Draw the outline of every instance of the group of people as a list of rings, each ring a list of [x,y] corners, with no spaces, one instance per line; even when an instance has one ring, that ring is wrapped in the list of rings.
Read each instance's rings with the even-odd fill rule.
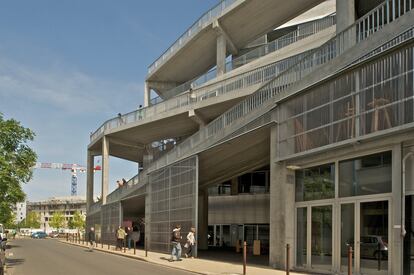
[[[118,189],[119,188],[120,188],[127,185],[127,181],[123,178],[121,180],[117,180]]]
[[[177,224],[175,228],[173,229],[171,238],[172,248],[171,257],[168,261],[174,261],[174,256],[176,261],[181,261],[182,248],[181,247],[182,236],[181,235],[181,225]],[[195,227],[191,227],[189,232],[186,237],[186,242],[184,246],[186,248],[185,257],[187,258],[189,257],[194,258],[193,255],[193,249],[196,242],[195,239]]]
[[[132,227],[134,228],[128,227],[124,228],[120,226],[119,226],[116,232],[116,237],[117,241],[116,250],[119,248],[121,251],[124,243],[126,239],[128,249],[131,249],[133,243],[135,243],[139,242],[140,238],[140,232],[137,226]]]

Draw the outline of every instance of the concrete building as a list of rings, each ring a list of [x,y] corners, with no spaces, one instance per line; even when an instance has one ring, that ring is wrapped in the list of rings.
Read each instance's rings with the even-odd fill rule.
[[[15,223],[17,224],[22,221],[26,218],[26,202],[22,202],[20,203],[16,203],[15,210],[14,208],[15,219]]]
[[[73,217],[74,213],[77,211],[86,216],[86,202],[85,197],[77,196],[69,196],[65,197],[53,197],[46,200],[35,202],[27,202],[27,213],[34,212],[38,214],[40,218],[40,228],[44,231],[48,233],[55,229],[50,226],[49,222],[51,218],[55,212],[59,212],[63,213],[66,222],[70,221]]]
[[[149,250],[169,252],[170,248],[170,233],[175,223],[180,223],[186,232],[192,225],[197,226],[197,251],[233,248],[243,241],[248,242],[249,254],[265,254],[267,264],[274,268],[285,268],[286,244],[291,246],[291,268],[312,273],[343,274],[347,272],[347,252],[350,245],[354,251],[353,268],[355,274],[409,274],[414,272],[414,196],[414,39],[414,2],[404,0],[341,0],[333,1],[311,0],[224,0],[205,13],[150,66],[145,84],[145,107],[106,121],[92,134],[88,150],[87,203],[88,209],[87,224],[96,227],[98,235],[105,242],[113,242],[115,228],[125,223],[142,227]],[[109,156],[137,162],[139,168],[125,186],[112,191],[108,190]],[[101,201],[94,202],[93,167],[95,156],[102,156]],[[154,91],[159,97],[150,98]]]

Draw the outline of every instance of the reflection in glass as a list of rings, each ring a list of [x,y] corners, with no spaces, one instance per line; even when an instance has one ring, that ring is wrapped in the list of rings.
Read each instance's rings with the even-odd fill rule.
[[[297,241],[296,246],[297,244],[296,251],[296,265],[299,267],[305,267],[307,263],[306,259],[307,255],[307,208],[298,208],[297,211]]]
[[[388,201],[381,201],[379,202],[366,202],[360,204],[360,266],[362,274],[388,274]]]
[[[391,151],[382,153],[351,160],[343,161],[339,162],[339,196],[343,197],[376,194],[391,192]]]
[[[404,274],[414,274],[414,196],[406,196],[405,203],[405,224],[406,234],[404,238],[404,252],[403,256],[404,262]]]
[[[352,203],[350,204],[342,204],[341,207],[341,272],[347,273],[348,269],[348,251],[350,245],[353,251],[355,250],[354,239],[355,241],[354,234],[355,229],[354,224],[354,204]],[[352,264],[354,267],[354,262]]]
[[[312,258],[311,260],[312,268],[320,270],[331,270],[332,266],[332,206],[319,206],[317,207],[312,207],[312,214],[311,247]]]
[[[320,166],[309,168],[297,171],[295,177],[296,182],[295,189],[295,193],[296,201],[304,201],[333,198],[335,193],[334,174],[335,164],[328,164]]]

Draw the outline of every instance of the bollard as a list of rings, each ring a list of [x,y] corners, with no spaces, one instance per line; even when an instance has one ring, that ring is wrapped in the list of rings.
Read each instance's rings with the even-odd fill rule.
[[[125,238],[123,243],[124,247],[124,253],[126,253],[126,238]]]
[[[110,250],[110,243],[108,241],[108,250]]]
[[[246,271],[247,257],[247,245],[246,241],[244,241],[243,248],[243,275],[246,275]]]
[[[290,273],[290,266],[289,268],[290,264],[290,246],[288,243],[286,246],[286,274],[289,275]]]
[[[101,243],[101,247],[103,250],[103,243],[102,238],[100,239]]]
[[[69,240],[69,236],[67,232],[66,234],[66,240],[68,243]]]
[[[349,245],[348,250],[348,275],[352,275],[352,255],[353,251],[352,250],[352,246]]]
[[[133,239],[134,243],[134,255],[136,255],[136,241],[134,240]]]
[[[145,257],[149,256],[148,255],[148,246],[147,245],[148,241],[148,237],[146,237],[145,240]]]

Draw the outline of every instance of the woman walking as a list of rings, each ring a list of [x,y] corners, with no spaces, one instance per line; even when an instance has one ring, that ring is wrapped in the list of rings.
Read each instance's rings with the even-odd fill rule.
[[[186,253],[185,254],[186,258],[190,257],[193,258],[193,248],[195,244],[195,227],[191,227],[190,231],[187,235],[187,241],[185,245],[185,246],[187,249]]]

